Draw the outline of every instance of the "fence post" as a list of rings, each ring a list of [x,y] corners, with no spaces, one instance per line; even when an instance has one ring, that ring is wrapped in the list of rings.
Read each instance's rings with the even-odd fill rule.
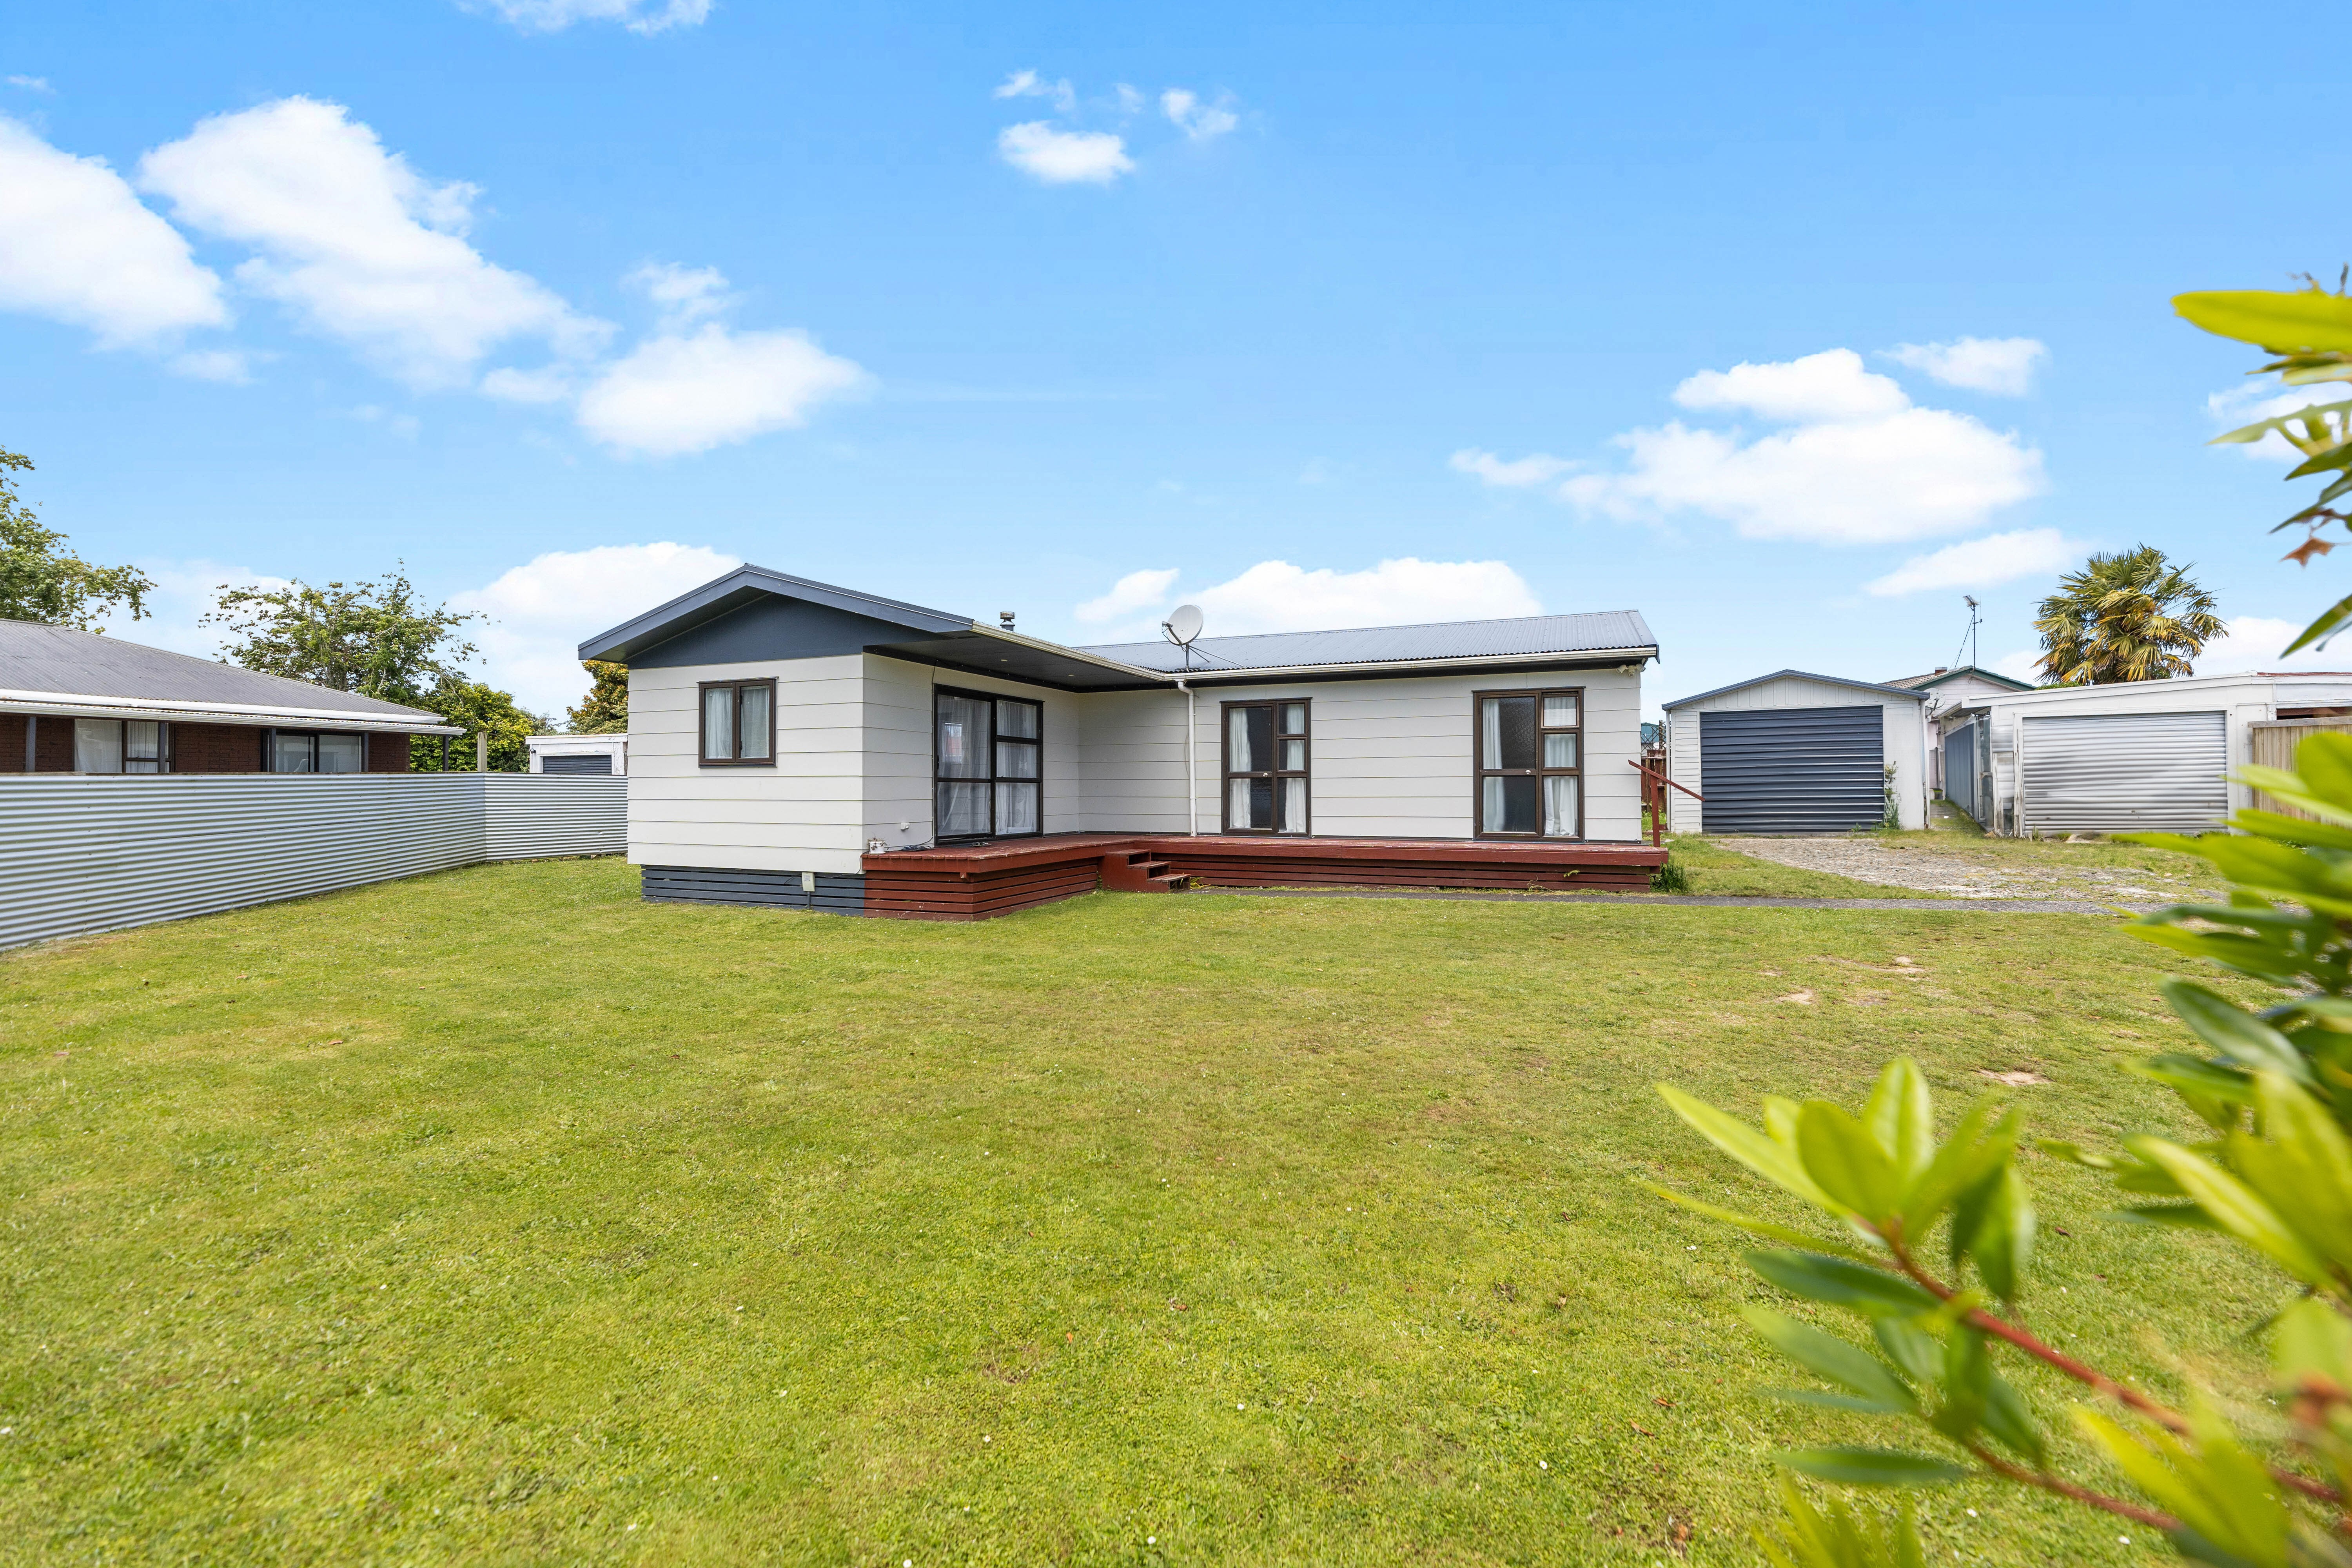
[[[477,773],[485,773],[488,771],[488,741],[487,731],[478,731],[476,742],[477,759]]]

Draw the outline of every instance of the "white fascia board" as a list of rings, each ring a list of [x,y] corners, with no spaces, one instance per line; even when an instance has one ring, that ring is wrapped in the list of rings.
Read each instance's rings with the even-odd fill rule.
[[[254,727],[327,728],[358,731],[459,736],[468,732],[459,727],[390,716],[353,714],[346,710],[264,707],[236,704],[215,704],[7,690],[0,690],[0,713],[174,721],[211,721]]]
[[[1617,649],[1596,649],[1517,655],[1468,655],[1442,659],[1390,660],[1279,667],[1206,667],[1186,672],[1160,675],[1160,679],[1197,680],[1213,677],[1220,681],[1305,679],[1321,674],[1381,673],[1405,678],[1444,675],[1465,668],[1526,667],[1602,665],[1614,661],[1644,663],[1658,657],[1654,647]]]
[[[1027,648],[1138,679],[1158,682],[1172,682],[1176,678],[1169,673],[1148,669],[1041,639],[1034,638],[973,621],[971,629],[985,638]]]

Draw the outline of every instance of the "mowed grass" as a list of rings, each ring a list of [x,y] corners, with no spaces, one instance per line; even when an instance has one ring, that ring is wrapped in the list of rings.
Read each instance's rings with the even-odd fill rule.
[[[2180,1039],[2154,998],[2171,961],[2095,917],[1100,895],[970,927],[642,903],[629,867],[593,861],[497,866],[0,957],[5,1310],[0,1327],[0,1557],[30,1563],[1752,1563],[1777,1446],[1874,1436],[1865,1420],[1763,1402],[1754,1386],[1804,1379],[1762,1354],[1736,1310],[1769,1295],[1740,1265],[1738,1237],[1654,1198],[1638,1179],[1796,1217],[1670,1119],[1649,1085],[1665,1078],[1748,1112],[1764,1091],[1847,1099],[1889,1053],[1917,1055],[1953,1113],[1988,1069],[2035,1068],[2034,1131],[2095,1142],[2181,1121],[2124,1062]],[[2095,1179],[2036,1157],[2050,1285],[2028,1305],[2042,1332],[2161,1389],[2246,1372],[2239,1334],[2282,1292],[2231,1271],[2218,1240],[2116,1225]],[[2007,1490],[1970,1485],[1927,1501],[1933,1557],[2008,1564],[2137,1561],[2104,1521]],[[2032,1378],[2030,1394],[2063,1434],[2065,1390]]]
[[[1685,870],[1691,895],[1855,899],[1938,899],[1948,896],[1936,891],[1868,882],[1762,859],[1694,835],[1669,837],[1667,843],[1672,862]]]

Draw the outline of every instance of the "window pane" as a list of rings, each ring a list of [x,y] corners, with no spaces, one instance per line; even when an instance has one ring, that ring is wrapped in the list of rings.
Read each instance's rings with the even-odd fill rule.
[[[937,785],[935,836],[941,838],[981,836],[989,832],[989,786],[983,784],[941,783]]]
[[[1579,699],[1574,693],[1548,695],[1543,698],[1542,723],[1545,728],[1573,728],[1579,723]]]
[[[76,719],[75,724],[75,754],[74,770],[79,773],[116,773],[122,772],[122,721],[90,719]]]
[[[990,703],[941,693],[937,700],[939,774],[944,778],[988,778]]]
[[[1488,699],[1494,713],[1491,733],[1491,753],[1486,766],[1509,769],[1530,768],[1537,766],[1537,698],[1528,696]]]
[[[1491,833],[1537,834],[1538,827],[1539,779],[1532,775],[1490,775],[1482,780],[1481,831]]]
[[[323,773],[350,773],[363,771],[363,738],[354,734],[329,734],[317,737],[318,771]]]
[[[1503,781],[1500,777],[1489,775],[1481,780],[1479,826],[1479,832],[1499,831],[1504,813],[1502,784]]]
[[[995,705],[996,733],[1002,737],[1037,739],[1039,731],[1039,706],[1025,701],[1000,700]]]
[[[1284,739],[1279,743],[1280,756],[1279,770],[1288,772],[1303,772],[1306,767],[1306,742],[1302,739]]]
[[[1307,779],[1295,777],[1282,780],[1281,812],[1279,831],[1287,834],[1304,834],[1307,830]]]
[[[159,721],[133,721],[125,722],[125,753],[123,766],[125,773],[155,773],[163,771],[162,743],[163,729]]]
[[[1580,781],[1572,776],[1553,775],[1544,778],[1544,834],[1548,837],[1574,837],[1577,832],[1578,804]]]
[[[1000,741],[995,748],[996,777],[1011,779],[1033,779],[1038,776],[1039,748],[1035,745]]]
[[[312,771],[312,739],[310,735],[279,733],[274,737],[274,749],[270,771],[281,773],[306,773]]]
[[[1263,764],[1254,762],[1256,753],[1252,750],[1250,716],[1254,710],[1246,708],[1234,708],[1228,710],[1228,750],[1227,771],[1236,773],[1248,772]]]
[[[1228,826],[1234,829],[1246,829],[1258,826],[1252,816],[1252,781],[1246,778],[1234,778],[1229,781]]]
[[[1274,827],[1275,781],[1267,778],[1254,778],[1246,782],[1251,793],[1251,815],[1253,826],[1262,829]],[[1267,716],[1270,724],[1271,717],[1270,711]]]
[[[1579,735],[1573,732],[1549,733],[1544,736],[1544,765],[1548,768],[1573,768],[1578,766]]]
[[[1304,735],[1306,731],[1306,703],[1286,703],[1280,706],[1280,732],[1285,735]]]
[[[707,688],[703,693],[703,759],[708,760],[733,760],[733,718],[735,689],[731,687]]]
[[[765,686],[741,687],[739,710],[740,758],[766,760],[770,755],[772,689]]]
[[[996,819],[995,833],[1002,835],[1034,833],[1039,829],[1039,786],[1034,784],[1000,784],[995,786]]]
[[[1265,770],[1273,767],[1275,755],[1274,732],[1275,711],[1272,706],[1254,706],[1241,710],[1247,716],[1253,770]]]

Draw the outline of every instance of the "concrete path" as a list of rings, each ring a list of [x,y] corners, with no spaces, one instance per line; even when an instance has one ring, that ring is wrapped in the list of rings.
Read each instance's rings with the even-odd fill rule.
[[[1966,898],[1924,900],[1681,896],[1670,895],[1531,894],[1494,891],[1455,891],[1359,889],[1267,889],[1206,887],[1195,890],[1201,895],[1230,895],[1299,899],[1381,899],[1442,901],[1487,901],[1626,906],[1683,906],[1759,909],[1795,909],[1917,912],[2117,914],[2143,912],[2153,905],[2109,905],[2087,900]]]

